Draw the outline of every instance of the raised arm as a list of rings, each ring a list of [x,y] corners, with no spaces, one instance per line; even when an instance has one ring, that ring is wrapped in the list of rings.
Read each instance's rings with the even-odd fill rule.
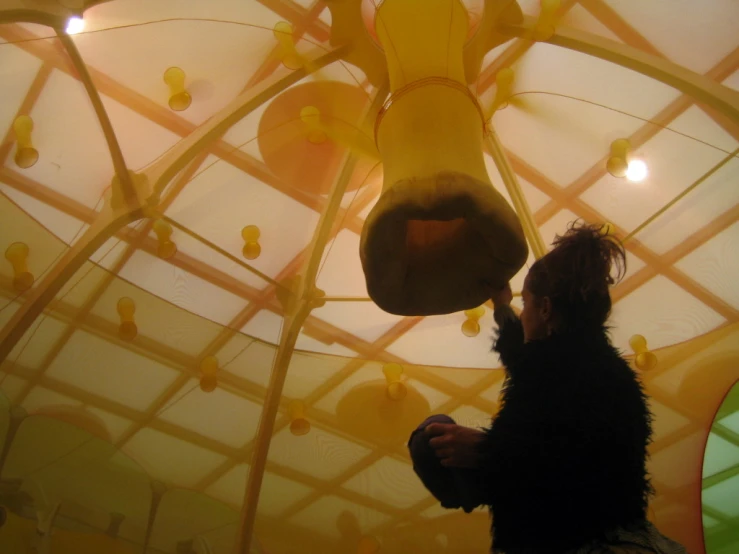
[[[493,350],[499,354],[503,364],[508,368],[513,364],[519,355],[524,343],[524,337],[523,328],[520,320],[511,306],[512,297],[513,297],[510,285],[506,285],[504,288],[493,292],[491,296],[494,306],[494,318],[498,328],[497,335],[493,344]]]

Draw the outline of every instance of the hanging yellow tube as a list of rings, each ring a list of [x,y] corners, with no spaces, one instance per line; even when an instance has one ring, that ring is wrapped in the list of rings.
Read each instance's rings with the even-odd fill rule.
[[[491,287],[504,285],[525,263],[528,251],[522,227],[515,213],[490,182],[483,158],[484,119],[478,103],[465,82],[463,52],[468,33],[468,13],[459,0],[385,0],[377,10],[375,22],[377,35],[385,54],[391,86],[391,96],[379,114],[376,126],[376,141],[384,166],[383,194],[366,220],[361,239],[360,254],[370,297],[385,311],[401,315],[427,315],[449,313],[477,307],[488,299]]]

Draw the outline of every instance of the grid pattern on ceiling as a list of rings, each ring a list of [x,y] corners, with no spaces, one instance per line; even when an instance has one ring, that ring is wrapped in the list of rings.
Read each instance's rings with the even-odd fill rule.
[[[178,485],[204,491],[238,509],[261,401],[265,392],[256,366],[268,369],[275,347],[241,336],[218,355],[251,349],[248,358],[239,361],[250,368],[247,376],[239,375],[238,367],[226,365],[221,372],[222,388],[213,396],[199,393],[195,379],[197,360],[150,341],[126,347],[117,337],[117,324],[98,317],[74,322],[74,310],[60,304],[48,313],[42,332],[59,335],[58,325],[69,325],[82,342],[67,341],[55,368],[42,372],[51,342],[40,331],[31,346],[40,346],[7,366],[3,388],[13,401],[33,410],[48,405],[83,406],[102,419],[111,432],[116,446],[140,462],[153,476],[164,477]],[[388,518],[374,532],[379,532],[401,522],[411,523],[440,514],[436,502],[421,490],[404,490],[416,482],[402,444],[391,448],[347,434],[329,399],[333,391],[322,384],[337,380],[348,364],[358,364],[359,383],[377,379],[381,364],[298,352],[291,369],[293,379],[313,379],[318,366],[329,376],[302,399],[311,405],[310,418],[313,426],[308,447],[288,434],[288,418],[279,419],[267,466],[268,476],[263,492],[265,516],[300,523],[300,515],[315,509],[329,495],[358,511],[371,510]],[[683,367],[669,362],[645,377],[657,418],[652,457],[659,463],[670,463],[676,451],[693,448],[695,433],[699,426],[692,413],[679,405],[670,387],[680,383]],[[443,388],[450,395],[436,401],[437,409],[466,424],[483,424],[486,414],[493,413],[502,373],[458,370],[471,384],[464,386],[445,381],[440,375],[456,380],[448,371],[408,366],[411,383],[421,389]],[[735,412],[723,413],[712,429],[711,440],[724,450],[706,468],[705,490],[716,491],[724,481],[735,477],[735,467],[725,466],[739,455]],[[732,526],[731,506],[720,499],[707,499],[703,510],[712,526],[719,530]],[[172,377],[186,379],[186,385],[163,407],[154,399],[167,389],[168,380],[157,378],[164,364]],[[128,386],[142,403],[111,397],[111,388],[88,382],[93,369],[114,387]],[[656,509],[684,486],[683,482],[655,482],[660,492],[654,502]],[[384,499],[382,486],[390,476],[389,482],[406,482],[399,492],[406,506],[392,495]],[[172,456],[195,461],[184,470],[172,470]],[[270,480],[281,479],[279,496],[271,495]],[[113,367],[100,368],[94,361],[103,358],[116,361]],[[285,483],[298,490],[292,495],[284,495]],[[736,331],[719,339],[729,343],[736,338]],[[70,373],[71,361],[84,371]],[[331,464],[326,465],[326,452],[333,453]],[[244,417],[235,422],[231,416],[234,412]],[[68,359],[73,352],[81,353],[73,360]],[[309,390],[302,382],[297,390]],[[128,368],[124,382],[122,367]],[[10,289],[6,279],[2,289]]]
[[[115,333],[109,322],[90,316],[95,304],[115,279],[105,278],[81,306],[59,306],[51,316],[67,322],[42,366],[31,371],[21,366],[11,367],[17,385],[13,401],[22,403],[42,389],[61,391],[63,395],[128,420],[116,443],[122,449],[144,429],[150,428],[193,444],[205,444],[227,458],[194,486],[204,491],[250,457],[251,443],[236,449],[218,440],[154,416],[187,389],[197,360],[210,353],[219,351],[238,336],[236,332],[264,310],[281,315],[274,287],[250,287],[193,257],[178,253],[169,263],[241,299],[245,305],[201,351],[187,356],[152,341],[141,349],[140,355],[166,359],[182,373],[155,399],[139,409],[121,408],[105,398],[51,378],[46,371],[54,364],[54,358],[79,328],[111,340]],[[736,205],[706,224],[690,239],[659,255],[637,241],[629,242],[629,250],[645,264],[614,290],[614,300],[620,300],[660,274],[721,315],[728,324],[738,321],[736,308],[679,269],[677,263],[735,224],[739,211]],[[306,399],[316,417],[316,427],[332,434],[339,428],[330,413],[314,406],[333,389],[361,370],[365,360],[405,361],[387,351],[395,341],[421,323],[422,318],[405,318],[374,341],[366,341],[313,316],[306,326],[306,334],[324,342],[334,342],[358,355]],[[386,455],[407,462],[402,449],[389,453],[369,444],[370,453],[338,475],[326,480],[292,471],[273,461],[268,467],[269,472],[299,482],[316,491],[298,504],[304,508],[330,490],[335,495],[390,516],[385,525],[393,525],[421,514],[434,503],[428,498],[404,510],[353,492],[343,485]],[[513,166],[518,174],[548,197],[534,215],[539,227],[564,210],[590,221],[602,221],[606,218],[582,199],[582,195],[605,175],[603,159],[567,186],[560,187],[520,156],[510,153]],[[83,222],[92,223],[96,211],[28,179],[9,163],[12,144],[9,131],[0,151],[4,163],[0,179],[5,184]],[[468,386],[456,386],[430,372],[411,372],[414,380],[452,396],[437,409],[448,413],[467,405],[489,414],[495,405],[483,395],[500,380],[499,372],[489,372]],[[123,83],[114,82],[99,73],[100,91],[180,137],[189,134],[196,126],[136,94]],[[623,42],[662,56],[653,45],[603,1],[566,2],[567,7],[583,7]],[[222,142],[191,164],[168,191],[167,204],[173,201],[210,153],[259,179],[269,174],[258,161]],[[47,42],[28,42],[19,46],[43,62],[18,112],[29,112],[54,70],[69,71],[63,55]],[[317,40],[326,41],[329,29],[319,16],[324,12],[321,2],[307,9],[288,1],[263,1],[265,6],[292,22],[298,34],[306,33]],[[691,99],[682,95],[668,105],[652,121],[629,137],[636,148],[654,137],[660,126],[666,126],[694,105]],[[138,250],[155,255],[156,241],[149,237],[149,226],[138,229],[124,228],[117,236],[128,246],[111,268],[112,275],[119,273]],[[480,84],[483,91],[492,85],[496,71],[523,58],[532,45],[518,39],[509,44],[483,71]],[[344,228],[358,233],[362,224],[360,213],[377,197],[378,186],[363,188],[350,208],[339,214]],[[722,82],[739,69],[739,48],[735,50],[706,74]],[[233,386],[239,395],[257,402],[264,396],[264,386],[235,380]],[[268,56],[247,87],[269,77],[279,66],[274,55]],[[734,138],[739,139],[739,130],[711,109],[697,107]],[[11,25],[1,30],[3,39],[13,41],[29,37],[27,30]],[[663,439],[666,447],[686,438],[690,426],[690,422]],[[299,254],[279,272],[280,279],[296,273],[303,259]],[[737,433],[726,428],[720,435],[737,446]],[[731,518],[718,511],[706,514],[724,524]],[[283,432],[288,420],[281,417],[275,433]],[[292,516],[300,509],[292,505],[281,516]],[[279,189],[281,183],[264,182]],[[629,230],[618,229],[622,237]],[[320,211],[320,204],[309,207]],[[679,412],[679,405],[669,407]]]

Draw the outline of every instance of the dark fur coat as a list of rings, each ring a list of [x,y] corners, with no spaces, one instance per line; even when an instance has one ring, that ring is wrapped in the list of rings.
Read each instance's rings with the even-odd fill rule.
[[[605,328],[558,333],[539,341],[523,342],[523,331],[519,319],[512,319],[503,324],[493,345],[506,368],[507,376],[501,397],[502,407],[492,422],[482,446],[484,483],[484,503],[491,507],[493,550],[512,554],[532,552],[554,554],[578,547],[602,537],[612,529],[644,522],[651,488],[645,465],[647,448],[651,435],[651,417],[640,381],[627,363],[610,343]]]

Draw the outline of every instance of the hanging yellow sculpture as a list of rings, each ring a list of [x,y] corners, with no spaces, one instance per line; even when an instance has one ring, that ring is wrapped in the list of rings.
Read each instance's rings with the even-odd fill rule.
[[[476,99],[466,86],[464,50],[469,30],[469,20],[466,8],[459,1],[427,2],[420,0],[385,1],[376,11],[375,28],[386,57],[392,94],[378,116],[375,129],[377,145],[384,165],[384,185],[381,197],[367,218],[361,237],[360,253],[369,295],[386,312],[403,315],[441,314],[475,308],[488,300],[491,287],[500,287],[518,272],[527,258],[528,250],[522,227],[514,211],[491,184],[483,158],[484,116]]]
[[[425,365],[413,365],[421,350],[441,339],[478,336],[486,349],[490,323],[483,319],[488,288],[505,281],[526,257],[526,245],[516,217],[488,179],[482,152],[488,146],[537,258],[545,249],[523,195],[499,139],[484,122],[505,107],[521,108],[532,71],[527,58],[519,64],[521,90],[515,90],[509,48],[481,73],[482,59],[492,48],[520,36],[519,46],[548,40],[534,51],[563,46],[639,71],[672,86],[737,122],[736,96],[719,82],[729,77],[731,64],[722,63],[724,74],[704,78],[644,52],[556,24],[561,0],[526,2],[527,19],[516,2],[488,0],[324,0],[299,15],[297,7],[269,17],[290,18],[271,27],[254,11],[228,13],[228,2],[207,2],[213,21],[189,21],[181,6],[131,11],[117,2],[12,0],[1,11],[4,52],[24,50],[18,70],[10,63],[0,90],[29,89],[7,134],[4,192],[0,207],[5,299],[0,305],[0,377],[11,401],[0,395],[0,553],[50,549],[54,554],[121,551],[361,553],[467,552],[489,545],[487,513],[437,515],[428,499],[414,498],[412,469],[403,456],[408,433],[430,413],[459,411],[458,421],[485,421],[494,411],[503,372],[433,367],[434,352],[424,352]],[[657,492],[650,507],[650,520],[693,552],[705,552],[700,508],[703,452],[721,400],[737,379],[736,318],[728,302],[713,302],[728,324],[676,346],[669,331],[642,324],[650,343],[637,334],[630,343],[647,392],[659,406],[650,468]],[[57,143],[53,116],[68,100],[57,88],[72,78],[85,85],[98,122],[79,117],[80,135],[98,137],[101,123],[116,174],[100,210],[73,200],[88,187],[60,179],[48,165],[67,167],[66,151],[101,152]],[[379,183],[370,172],[382,165],[386,187],[363,232],[362,258],[371,297],[388,312],[423,315],[460,311],[447,330],[411,317],[375,341],[351,334],[376,324],[369,318],[345,325],[335,314],[365,305],[330,281],[322,260],[346,255],[336,231],[359,232]],[[239,62],[206,68],[181,48],[157,48],[163,37],[175,46],[179,27],[193,24],[187,43],[203,29],[210,43],[243,32],[250,49],[230,48]],[[40,541],[34,514],[13,504],[38,476],[63,499],[60,519],[53,523],[48,509],[35,515],[55,528]],[[302,224],[289,209],[294,200],[321,216],[303,253],[280,271],[278,256],[298,243],[284,231]],[[183,136],[168,150],[156,135],[139,145],[150,165],[139,167],[132,139],[144,138],[136,117],[122,117],[116,102]],[[26,200],[26,196],[91,221],[65,245],[51,232],[55,219]],[[613,175],[628,178],[631,144],[621,139],[599,164]],[[65,10],[80,14],[89,6],[90,35],[64,38]],[[203,256],[186,231],[193,221],[228,263]],[[95,40],[118,61],[144,55],[133,76],[90,52]],[[260,39],[271,48],[263,66],[241,84],[239,71],[260,53]],[[219,202],[232,203],[247,188],[244,214],[225,220]],[[246,86],[223,108],[210,94],[229,84]],[[218,286],[203,316],[196,302],[201,281]],[[481,111],[469,85],[487,90],[495,81],[495,99]],[[613,220],[602,232],[623,237],[629,229],[619,214],[608,211]],[[337,526],[340,537],[323,535],[346,504],[353,520]],[[128,252],[115,262],[116,251],[99,245],[108,231]],[[223,314],[239,302],[247,306],[230,324],[205,317]],[[41,405],[24,423],[9,403]],[[204,188],[203,202],[173,198],[183,189]],[[178,287],[168,298],[166,271],[147,274],[148,264],[166,268]],[[279,318],[281,340],[247,336],[268,331]],[[677,258],[662,265],[658,256],[642,260],[668,274]],[[79,176],[84,182],[99,166],[89,156]],[[71,514],[95,532],[66,529]],[[230,183],[218,171],[227,165],[242,172]],[[352,83],[323,80],[348,69]],[[152,33],[152,47],[124,49]],[[622,132],[604,126],[603,147]],[[31,70],[35,57],[45,58],[30,88]],[[196,154],[220,156],[214,171]],[[267,186],[290,198],[263,200]],[[353,349],[341,357],[312,351]],[[404,341],[424,332],[420,348]],[[564,204],[554,195],[545,215]],[[342,261],[341,279],[355,278]],[[35,35],[17,23],[35,23]],[[88,289],[102,276],[99,293]],[[126,228],[142,217],[146,226]],[[628,235],[637,236],[651,218]],[[123,19],[137,23],[111,28]]]

